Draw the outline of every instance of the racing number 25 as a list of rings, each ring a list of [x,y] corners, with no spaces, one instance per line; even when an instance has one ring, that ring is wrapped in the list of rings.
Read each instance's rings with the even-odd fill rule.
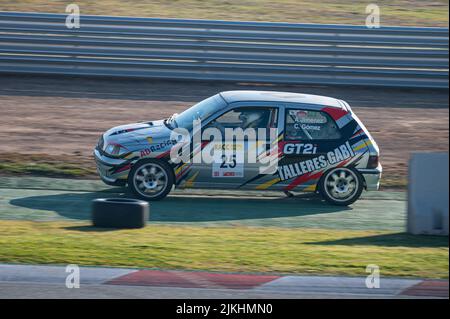
[[[231,155],[227,157],[226,155],[222,155],[221,160],[222,158],[222,164],[221,162],[220,168],[235,168],[236,166],[236,155]]]

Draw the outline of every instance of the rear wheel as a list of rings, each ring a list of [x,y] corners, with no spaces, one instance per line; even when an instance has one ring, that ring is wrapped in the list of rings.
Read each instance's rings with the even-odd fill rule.
[[[340,167],[329,170],[322,178],[319,184],[319,190],[324,199],[330,203],[335,205],[346,206],[355,202],[361,195],[363,188],[363,181],[361,175],[356,170],[344,167]]]
[[[162,199],[167,196],[171,189],[174,182],[174,176],[171,167],[165,162],[160,160],[148,159],[135,164],[130,172],[128,179],[128,184],[130,189],[138,198],[149,201]]]

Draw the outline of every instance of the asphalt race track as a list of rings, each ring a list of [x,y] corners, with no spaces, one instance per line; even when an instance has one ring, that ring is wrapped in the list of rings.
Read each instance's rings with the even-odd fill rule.
[[[0,298],[150,298],[154,299],[165,298],[181,298],[185,299],[210,298],[232,299],[239,298],[282,298],[286,299],[291,298],[448,298],[448,281],[439,280],[380,278],[380,288],[367,288],[363,277],[301,276],[274,276],[247,274],[226,274],[199,272],[149,270],[114,268],[107,268],[85,267],[80,268],[80,288],[67,288],[65,267],[60,266],[0,265]]]
[[[177,191],[164,200],[150,203],[150,222],[156,224],[185,224],[193,226],[232,225],[290,227],[328,228],[341,229],[362,229],[404,231],[406,218],[406,196],[404,192],[365,192],[362,198],[350,207],[330,206],[314,194],[299,194],[293,198],[287,198],[282,192],[252,192],[210,191]],[[27,177],[1,177],[0,182],[0,219],[15,220],[49,221],[56,220],[85,221],[90,220],[91,200],[98,198],[123,197],[130,196],[121,188],[110,188],[98,181],[86,180],[73,180]]]

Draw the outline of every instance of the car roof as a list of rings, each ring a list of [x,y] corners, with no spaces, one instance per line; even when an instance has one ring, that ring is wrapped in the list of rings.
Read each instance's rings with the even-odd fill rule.
[[[224,99],[227,103],[256,101],[288,103],[298,103],[332,107],[340,108],[340,109],[344,108],[343,104],[339,100],[335,98],[323,96],[307,94],[297,93],[284,92],[270,91],[253,91],[250,90],[246,91],[229,91],[221,92],[220,94]]]

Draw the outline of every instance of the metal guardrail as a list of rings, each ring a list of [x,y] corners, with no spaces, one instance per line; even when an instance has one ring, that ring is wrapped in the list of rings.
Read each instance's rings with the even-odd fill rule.
[[[66,15],[10,12],[0,12],[0,72],[158,78],[190,80],[212,80],[304,84],[323,84],[448,88],[448,28],[386,27],[371,29],[360,26],[218,21],[115,17],[99,16],[81,16],[81,29],[68,29],[65,25]]]

